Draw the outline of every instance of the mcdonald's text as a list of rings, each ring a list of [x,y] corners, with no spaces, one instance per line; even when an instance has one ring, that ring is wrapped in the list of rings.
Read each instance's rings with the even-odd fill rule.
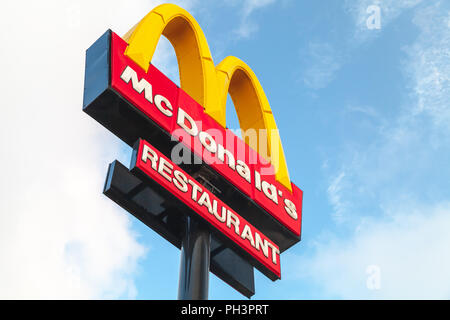
[[[111,86],[127,100],[164,130],[181,143],[228,180],[238,189],[254,201],[277,220],[295,234],[300,235],[301,225],[302,191],[292,183],[292,193],[275,179],[275,169],[272,164],[250,147],[230,130],[223,127],[203,111],[203,107],[170,80],[155,67],[151,64],[147,72],[123,54],[128,44],[118,36],[112,32],[111,73]],[[180,154],[172,154],[172,161],[178,163],[174,158]]]

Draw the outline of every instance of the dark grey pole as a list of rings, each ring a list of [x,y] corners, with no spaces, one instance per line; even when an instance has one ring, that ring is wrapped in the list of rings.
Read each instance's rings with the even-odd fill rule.
[[[186,222],[185,233],[182,241],[181,252],[180,270],[178,296],[179,300],[208,300],[209,278],[210,252],[210,233],[204,225],[187,216]]]

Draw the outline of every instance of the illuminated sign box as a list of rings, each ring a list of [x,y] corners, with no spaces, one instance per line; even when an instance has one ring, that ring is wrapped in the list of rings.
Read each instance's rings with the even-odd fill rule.
[[[154,181],[150,180],[136,172],[132,172],[118,161],[114,161],[109,167],[104,189],[104,194],[156,232],[180,250],[186,214],[199,218],[197,214],[164,188]],[[253,265],[248,262],[246,256],[230,241],[216,232],[211,235],[210,271],[241,293],[247,297],[251,297],[255,292]]]
[[[209,223],[218,234],[227,238],[243,252],[247,253],[248,259],[264,274],[273,280],[281,277],[280,265],[280,258],[278,246],[231,208],[195,179],[171,161],[145,140],[140,140],[134,147],[131,169],[145,179],[156,182],[187,207],[186,211],[196,213],[195,217],[199,216]]]
[[[151,64],[147,73],[124,54],[127,43],[109,30],[88,49],[86,57],[86,71],[83,110],[131,146],[140,138],[151,141],[154,146],[169,158],[173,148],[182,138],[183,149],[192,153],[191,158],[198,161],[200,165],[180,163],[180,167],[188,173],[198,178],[205,177],[221,191],[220,199],[245,218],[276,244],[282,252],[300,240],[301,223],[302,191],[292,183],[292,192],[276,181],[273,167],[228,129],[222,127],[203,111],[200,105]],[[250,181],[245,180],[243,172],[237,168],[242,163],[250,173]],[[219,133],[227,141],[217,141],[213,132]],[[234,157],[234,162],[230,161],[230,156]],[[270,174],[259,174],[264,171]],[[215,149],[210,146],[215,144]]]

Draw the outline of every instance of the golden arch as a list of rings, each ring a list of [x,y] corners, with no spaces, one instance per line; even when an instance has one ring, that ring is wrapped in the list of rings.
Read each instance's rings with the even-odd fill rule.
[[[226,126],[226,101],[229,92],[234,103],[242,131],[252,128],[258,130],[265,129],[267,133],[266,137],[267,153],[276,171],[276,180],[292,191],[284,153],[274,117],[263,89],[255,74],[244,62],[237,58],[229,56],[215,67],[204,33],[194,18],[185,10],[175,4],[164,4],[155,8],[148,14],[123,37],[129,45],[124,53],[147,72],[161,34],[165,36],[171,43],[174,48],[178,62],[180,75],[181,88],[203,106],[206,112],[224,127]],[[260,140],[258,136],[256,149],[259,153]]]

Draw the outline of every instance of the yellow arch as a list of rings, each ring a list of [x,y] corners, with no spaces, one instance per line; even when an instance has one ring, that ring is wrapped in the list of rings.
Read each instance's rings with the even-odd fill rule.
[[[256,144],[246,139],[246,142],[263,156],[267,155],[274,166],[276,171],[276,179],[290,190],[290,180],[283,149],[277,126],[270,107],[268,100],[260,83],[256,76],[249,66],[236,57],[228,56],[216,66],[217,76],[217,82],[221,85],[219,93],[220,104],[216,113],[225,124],[226,116],[226,105],[228,92],[231,97],[236,110],[241,128],[244,131],[251,129],[257,129],[255,131],[266,130],[266,136],[257,136]],[[267,151],[262,153],[260,139],[266,137]]]
[[[160,37],[164,35],[174,47],[179,67],[181,87],[192,97],[203,106],[206,112],[224,127],[226,126],[226,101],[229,92],[234,103],[242,131],[252,128],[257,130],[266,129],[267,135],[267,154],[276,170],[276,179],[288,189],[292,190],[284,154],[277,128],[269,103],[262,87],[253,71],[243,62],[239,59],[234,57],[227,57],[215,68],[204,33],[194,18],[185,10],[175,4],[164,4],[155,8],[148,14],[123,37],[129,44],[124,53],[146,71],[147,71]],[[259,152],[260,141],[258,136],[257,146],[253,146]]]
[[[202,30],[194,18],[185,10],[173,4],[164,4],[155,8],[149,13],[134,27],[125,35],[124,40],[130,43],[124,54],[129,57],[146,71],[147,71],[160,37],[162,34],[170,41],[175,50],[179,66],[181,87],[192,97],[203,106],[217,104],[217,91],[215,77],[215,68],[206,39]]]

